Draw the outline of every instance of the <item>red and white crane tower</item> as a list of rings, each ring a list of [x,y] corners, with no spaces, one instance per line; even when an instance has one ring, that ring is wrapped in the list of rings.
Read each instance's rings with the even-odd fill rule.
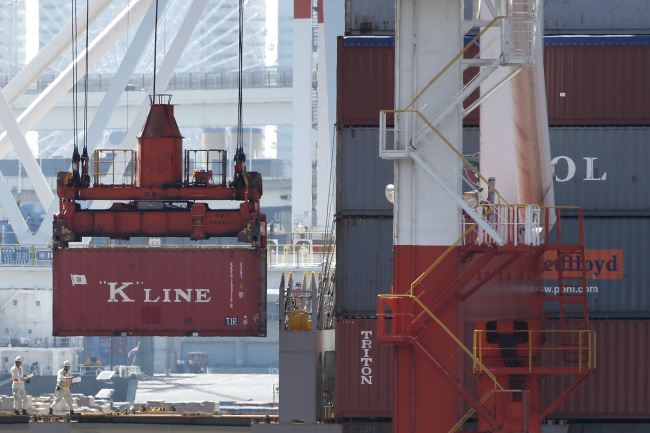
[[[378,340],[394,345],[394,389],[393,432],[459,432],[465,423],[473,419],[481,432],[540,432],[543,419],[595,369],[594,334],[588,330],[586,297],[578,289],[585,286],[584,247],[581,217],[574,220],[579,227],[567,232],[553,202],[542,62],[542,1],[514,0],[475,1],[470,20],[465,20],[464,1],[434,1],[398,0],[396,6],[395,109],[381,113],[380,157],[394,160],[394,292],[378,298]],[[462,155],[462,117],[481,106],[480,170]],[[540,379],[548,374],[573,374],[573,384],[548,407],[542,407]],[[552,298],[540,292],[541,271],[555,265],[562,287],[573,289]],[[554,333],[546,328],[543,304],[547,300],[559,305],[559,320]],[[467,171],[480,179],[479,186],[467,182]],[[569,263],[571,253],[581,258],[582,263]],[[387,126],[386,115],[394,115],[394,127]],[[476,35],[467,46],[463,42],[467,34]],[[566,233],[578,233],[570,240]]]

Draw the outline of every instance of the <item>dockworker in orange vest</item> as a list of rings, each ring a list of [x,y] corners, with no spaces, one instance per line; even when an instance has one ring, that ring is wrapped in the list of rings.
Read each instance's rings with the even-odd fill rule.
[[[13,406],[15,415],[21,415],[21,410],[23,415],[28,415],[26,409],[28,402],[27,395],[25,389],[25,383],[29,383],[31,377],[24,373],[22,366],[24,360],[22,356],[17,356],[15,359],[15,363],[10,370],[12,377],[12,389],[14,401]]]
[[[63,364],[63,368],[58,371],[57,376],[57,382],[55,398],[49,409],[49,414],[52,415],[54,409],[60,400],[64,399],[70,413],[70,415],[74,415],[72,396],[69,387],[72,386],[72,376],[69,372],[71,365],[71,361],[67,360]]]

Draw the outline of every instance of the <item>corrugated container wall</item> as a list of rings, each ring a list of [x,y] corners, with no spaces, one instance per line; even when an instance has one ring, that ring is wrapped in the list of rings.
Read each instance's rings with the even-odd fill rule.
[[[647,34],[650,20],[650,3],[644,0],[544,0],[544,34]],[[346,0],[346,35],[375,34],[385,34],[381,33],[362,33],[362,29],[368,29],[368,24],[363,24],[371,19],[365,17],[374,10],[378,18],[374,20],[379,28],[384,21],[389,21],[394,31],[395,13],[395,0]],[[474,0],[464,0],[464,18],[471,20]]]
[[[394,85],[395,81],[394,54],[394,37],[356,37],[348,38],[338,37],[337,68],[337,123],[346,126],[379,126],[379,111],[394,109]],[[392,116],[388,116],[387,123],[393,125]]]
[[[607,45],[601,45],[607,38],[594,38],[592,45],[556,46],[547,46],[555,38],[545,38],[544,61],[549,125],[578,125],[587,126],[610,125],[650,125],[650,88],[647,84],[647,72],[650,68],[650,44],[640,45],[626,45],[625,38],[619,38]],[[650,17],[645,24],[650,23]]]
[[[53,335],[67,336],[74,335],[212,336],[266,336],[266,251],[248,249],[144,248],[68,248],[54,252],[53,269]]]
[[[391,346],[377,342],[376,319],[337,319],[335,326],[335,412],[337,418],[390,418],[392,414],[393,350]]]
[[[544,0],[544,30],[546,34],[647,34],[650,21],[650,3],[646,0]]]
[[[552,161],[555,165],[555,180],[554,185],[556,204],[562,206],[580,206],[584,208],[587,215],[629,215],[633,212],[648,214],[650,210],[650,195],[648,191],[646,164],[649,156],[650,134],[650,127],[586,128],[554,128],[550,130],[551,153]]]
[[[393,234],[393,217],[377,218],[366,218],[359,216],[341,218],[337,219],[336,226],[337,252],[337,260],[335,296],[336,300],[335,310],[337,317],[376,317],[377,303],[377,295],[390,293],[393,280],[393,252],[392,248]]]
[[[599,126],[650,125],[650,88],[647,84],[645,71],[650,70],[650,36],[609,37],[545,37],[544,62],[549,126]],[[338,65],[337,121],[342,125],[361,126],[377,126],[379,121],[379,110],[394,108],[394,39],[387,37],[339,38]],[[462,121],[467,126],[478,125],[480,110],[475,110]],[[465,83],[473,75],[469,69],[464,72]],[[388,115],[386,124],[393,125],[393,119]],[[468,100],[475,98],[474,93]]]
[[[395,0],[345,0],[345,35],[350,36],[361,35],[365,36],[374,35],[374,36],[387,35],[393,36],[395,32]]]
[[[587,280],[588,286],[587,295],[590,318],[650,318],[650,269],[648,265],[648,247],[647,243],[650,238],[650,218],[586,218],[584,226],[586,251]],[[557,275],[553,269],[544,273],[544,289],[549,295],[553,295],[558,285]],[[575,225],[570,225],[570,219],[564,218],[563,236],[570,238],[575,235]],[[558,312],[556,303],[547,306],[547,310],[557,317]]]
[[[336,213],[340,216],[371,216],[392,217],[393,211],[393,206],[386,197],[385,186],[393,183],[393,161],[380,158],[378,152],[379,130],[375,128],[346,128],[338,127],[337,131],[336,196]]]
[[[549,417],[557,419],[577,419],[586,420],[591,419],[614,420],[648,419],[650,412],[650,364],[648,360],[650,356],[650,320],[592,320],[589,325],[597,334],[597,368],[595,373],[587,378],[585,382],[572,393]],[[569,387],[576,376],[555,374],[542,379],[542,394],[545,401],[543,407],[548,407],[552,400]],[[613,430],[610,424],[610,431],[629,431],[621,429]],[[555,324],[556,330],[560,326]]]
[[[587,216],[633,216],[650,215],[650,195],[647,190],[645,165],[649,155],[648,146],[650,142],[650,127],[552,127],[549,131],[552,161],[555,165],[555,175],[554,188],[556,206],[582,206]],[[463,128],[463,154],[473,154],[479,150],[479,134],[477,128]],[[500,180],[496,178],[497,188]]]
[[[337,123],[346,126],[379,126],[379,111],[395,109],[394,102],[395,68],[394,37],[339,37],[338,42],[337,77]],[[478,125],[479,114],[480,110],[475,110],[464,119],[464,125]],[[475,68],[469,68],[463,72],[465,83],[469,82],[476,72]],[[470,58],[476,55],[478,48],[472,47],[464,56]],[[467,99],[466,106],[478,97],[478,90]],[[386,119],[387,125],[393,125],[393,116],[389,114]],[[466,38],[464,42],[468,43],[472,38]]]

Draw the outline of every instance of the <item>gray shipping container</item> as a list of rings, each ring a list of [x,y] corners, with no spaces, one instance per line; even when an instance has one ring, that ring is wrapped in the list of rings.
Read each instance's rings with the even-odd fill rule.
[[[544,0],[544,34],[649,34],[650,12],[650,3],[646,0]],[[346,35],[385,35],[394,34],[395,28],[395,0],[346,0],[345,10],[346,18]],[[464,0],[464,17],[469,20],[472,16],[473,0]]]
[[[395,0],[345,0],[345,36],[356,35],[394,35],[395,31]]]
[[[650,128],[644,127],[563,128],[558,127],[550,129],[551,154],[552,160],[555,164],[555,179],[554,186],[557,205],[582,206],[588,214],[596,213],[613,215],[626,215],[629,211],[650,211],[650,194],[648,194],[646,161],[650,155]]]
[[[392,216],[383,218],[338,218],[336,225],[337,246],[336,293],[336,317],[343,317],[372,318],[376,317],[377,295],[390,293],[393,279],[393,221]]]
[[[387,200],[385,192],[386,185],[393,183],[393,161],[379,158],[379,128],[339,128],[337,132],[338,139],[336,171],[337,177],[336,186],[337,190],[336,211],[339,216],[370,216],[393,217],[393,205]]]
[[[550,132],[551,158],[555,166],[555,202],[557,206],[583,206],[586,216],[618,216],[647,215],[650,210],[650,196],[646,182],[646,162],[650,154],[650,127],[551,127]],[[478,152],[479,146],[478,128],[464,128],[463,153],[467,155]]]
[[[650,19],[650,3],[646,0],[544,0],[544,24],[545,34],[648,34]]]
[[[650,237],[650,218],[585,218],[584,226],[587,266],[587,292],[589,316],[596,319],[619,318],[637,318],[650,319],[650,269],[648,265],[648,247],[647,242]],[[545,293],[553,295],[558,285],[558,279],[547,278],[543,281]],[[567,220],[563,227],[563,235],[572,238],[575,234],[576,226]],[[548,303],[544,308],[556,317],[558,309],[557,303]],[[545,271],[546,276],[552,276],[549,271]]]

